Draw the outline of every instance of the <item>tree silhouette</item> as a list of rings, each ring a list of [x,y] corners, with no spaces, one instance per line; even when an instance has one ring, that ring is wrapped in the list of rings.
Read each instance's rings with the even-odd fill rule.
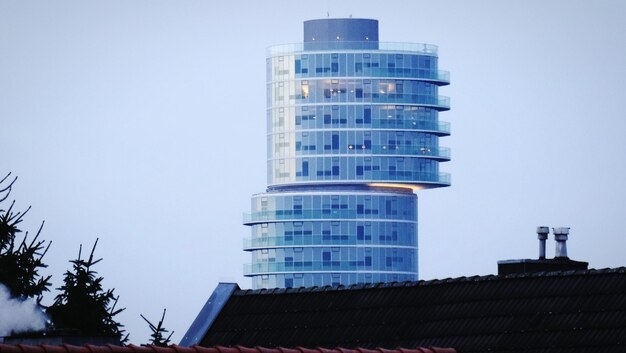
[[[173,335],[174,331],[172,331],[165,339],[165,333],[170,332],[163,327],[163,323],[166,313],[166,309],[164,309],[161,319],[156,326],[153,324],[145,317],[141,313],[140,315],[148,324],[152,332],[151,336],[152,338],[149,343],[151,345],[163,347],[167,347],[169,345],[171,336]]]
[[[0,181],[0,282],[8,288],[12,297],[35,297],[39,303],[42,297],[42,293],[49,290],[51,276],[43,277],[38,273],[39,269],[47,267],[42,260],[52,242],[45,245],[45,241],[39,239],[44,223],[42,223],[33,239],[29,241],[27,231],[20,242],[17,235],[22,232],[18,227],[31,207],[22,212],[12,210],[16,201],[11,202],[7,210],[3,209],[1,205],[9,196],[17,177],[8,182],[11,172],[4,177]]]
[[[103,277],[98,277],[92,267],[103,259],[94,259],[94,253],[98,242],[97,238],[88,259],[81,259],[82,245],[80,247],[77,259],[70,261],[73,265],[71,271],[67,271],[64,275],[64,285],[57,289],[62,292],[55,297],[55,302],[48,308],[47,313],[51,318],[55,329],[77,329],[83,336],[102,336],[115,337],[125,342],[128,336],[122,339],[123,332],[122,325],[114,320],[114,317],[125,309],[116,309],[118,298],[114,294],[114,289],[103,290],[102,284]]]

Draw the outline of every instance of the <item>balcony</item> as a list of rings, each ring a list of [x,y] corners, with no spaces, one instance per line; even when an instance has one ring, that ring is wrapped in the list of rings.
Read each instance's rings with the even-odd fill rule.
[[[413,238],[403,242],[401,238],[394,240],[374,240],[370,238],[366,239],[357,240],[356,235],[349,236],[347,235],[334,235],[330,236],[320,235],[307,235],[305,236],[270,236],[258,238],[247,237],[243,239],[243,249],[247,251],[263,248],[279,247],[319,246],[332,246],[347,245],[352,246],[361,245],[371,247],[381,246],[406,247],[413,249],[416,245]]]
[[[406,268],[396,268],[400,266],[375,266],[383,268],[375,268],[370,261],[368,264],[363,261],[349,261],[345,262],[337,261],[304,261],[302,262],[265,262],[249,264],[244,264],[244,276],[252,276],[262,274],[304,272],[338,272],[373,271],[385,273],[402,274],[415,274],[408,264],[401,267]]]
[[[393,68],[365,67],[356,72],[349,72],[343,75],[338,72],[326,72],[322,73],[312,72],[296,72],[294,76],[298,79],[315,79],[338,78],[344,77],[373,79],[390,78],[416,79],[422,81],[426,81],[434,83],[439,86],[450,85],[450,72],[442,70],[431,70],[419,68]],[[272,80],[280,81],[292,78],[285,73],[275,74]]]
[[[243,223],[247,225],[258,223],[263,223],[269,221],[294,220],[334,219],[338,220],[343,219],[347,220],[366,219],[375,219],[411,222],[415,222],[415,215],[411,214],[406,217],[402,215],[392,215],[380,214],[377,209],[369,212],[358,213],[356,209],[308,209],[306,210],[288,210],[266,211],[247,213],[243,213]]]
[[[271,46],[267,48],[267,57],[293,54],[303,52],[343,51],[376,51],[406,53],[421,54],[437,56],[437,45],[418,43],[386,42],[366,41],[338,41],[334,42],[317,42],[295,43],[284,44]]]
[[[364,145],[356,145],[350,144],[347,149],[342,152],[340,150],[340,154],[357,155],[361,155],[365,154],[370,155],[398,155],[414,157],[423,157],[440,160],[441,161],[449,161],[451,158],[451,153],[449,148],[443,147],[418,146],[396,145],[372,145],[368,148]],[[312,155],[323,155],[315,151],[309,151],[312,153],[300,153],[299,156]],[[332,151],[327,155],[337,156],[337,151]]]
[[[384,186],[389,183],[389,187],[403,187],[417,190],[451,186],[451,178],[449,173],[427,173],[407,171],[390,171],[368,170],[363,172],[363,175],[357,178],[337,178],[333,179],[326,176],[320,176],[298,177],[298,180],[293,180],[281,182],[270,182],[268,188],[277,188],[286,186],[309,185],[316,185],[316,186],[337,184],[346,185],[367,185],[376,184],[376,186]],[[260,219],[255,221],[244,221],[245,224],[261,223],[271,219]],[[290,219],[300,219],[291,217]],[[245,220],[247,216],[243,216]]]
[[[435,122],[420,120],[398,119],[391,117],[386,119],[372,119],[371,126],[372,128],[393,129],[406,129],[415,130],[433,133],[439,136],[449,136],[451,131],[449,122]]]
[[[440,111],[445,111],[450,110],[450,98],[446,96],[435,96],[418,94],[396,93],[364,93],[363,96],[365,102],[374,103],[403,104],[412,104],[434,108]],[[326,101],[321,101],[319,102],[312,102],[315,103],[326,103]]]
[[[403,68],[375,68],[372,67],[368,68],[364,68],[359,72],[354,75],[350,75],[350,77],[378,78],[411,78],[426,81],[431,81],[441,86],[450,84],[450,75],[449,71],[439,70],[431,70]],[[314,75],[309,76],[310,77],[319,77]],[[296,77],[300,77],[298,74]],[[301,77],[307,77],[306,75]]]

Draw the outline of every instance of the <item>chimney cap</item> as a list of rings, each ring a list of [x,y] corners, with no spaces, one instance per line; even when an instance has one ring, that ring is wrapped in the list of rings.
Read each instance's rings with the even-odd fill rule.
[[[558,228],[553,228],[554,235],[555,234],[565,234],[565,235],[569,234],[570,227],[556,227]]]
[[[548,237],[549,231],[549,227],[545,226],[538,226],[536,231],[538,235],[538,239],[543,240],[547,239]]]
[[[560,241],[562,241],[567,240],[570,228],[571,227],[560,227],[556,228],[553,228],[553,232],[555,237],[555,240]]]

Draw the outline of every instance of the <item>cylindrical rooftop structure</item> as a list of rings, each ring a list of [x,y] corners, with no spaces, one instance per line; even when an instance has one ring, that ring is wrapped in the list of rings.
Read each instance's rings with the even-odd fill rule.
[[[323,19],[309,20],[304,22],[304,43],[313,41],[322,42],[347,41],[357,42],[362,41],[378,41],[378,21],[373,19],[363,19],[344,18],[340,19]]]

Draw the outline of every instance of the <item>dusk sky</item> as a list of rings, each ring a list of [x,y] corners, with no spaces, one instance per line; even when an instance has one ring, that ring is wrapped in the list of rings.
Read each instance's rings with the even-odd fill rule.
[[[107,288],[114,288],[126,310],[117,317],[130,333],[131,343],[147,343],[150,332],[140,313],[157,322],[164,307],[168,309],[165,326],[175,332],[172,343],[178,343],[219,281],[229,281],[249,289],[250,281],[241,274],[251,255],[242,251],[242,239],[251,232],[242,223],[242,212],[249,212],[251,195],[266,190],[265,49],[270,45],[302,41],[302,21],[328,17],[378,18],[381,41],[429,43],[439,45],[439,69],[451,71],[451,84],[439,92],[451,98],[451,111],[440,114],[440,120],[451,122],[452,136],[440,139],[441,145],[452,148],[452,161],[441,164],[441,170],[452,174],[452,187],[419,191],[419,270],[421,279],[495,274],[498,259],[537,258],[536,225],[572,227],[568,246],[570,258],[589,262],[592,268],[626,266],[626,49],[626,1],[596,0],[528,1],[163,1],[159,0],[65,1],[0,0],[0,174],[11,172],[19,177],[11,196],[20,210],[33,205],[21,228],[34,234],[43,219],[46,223],[41,237],[52,242],[43,273],[52,275],[53,288],[59,287],[81,244],[88,248],[100,237],[96,255],[105,258],[96,268]],[[553,235],[549,235],[548,258],[554,255]],[[57,290],[45,295],[44,303],[51,304]]]

